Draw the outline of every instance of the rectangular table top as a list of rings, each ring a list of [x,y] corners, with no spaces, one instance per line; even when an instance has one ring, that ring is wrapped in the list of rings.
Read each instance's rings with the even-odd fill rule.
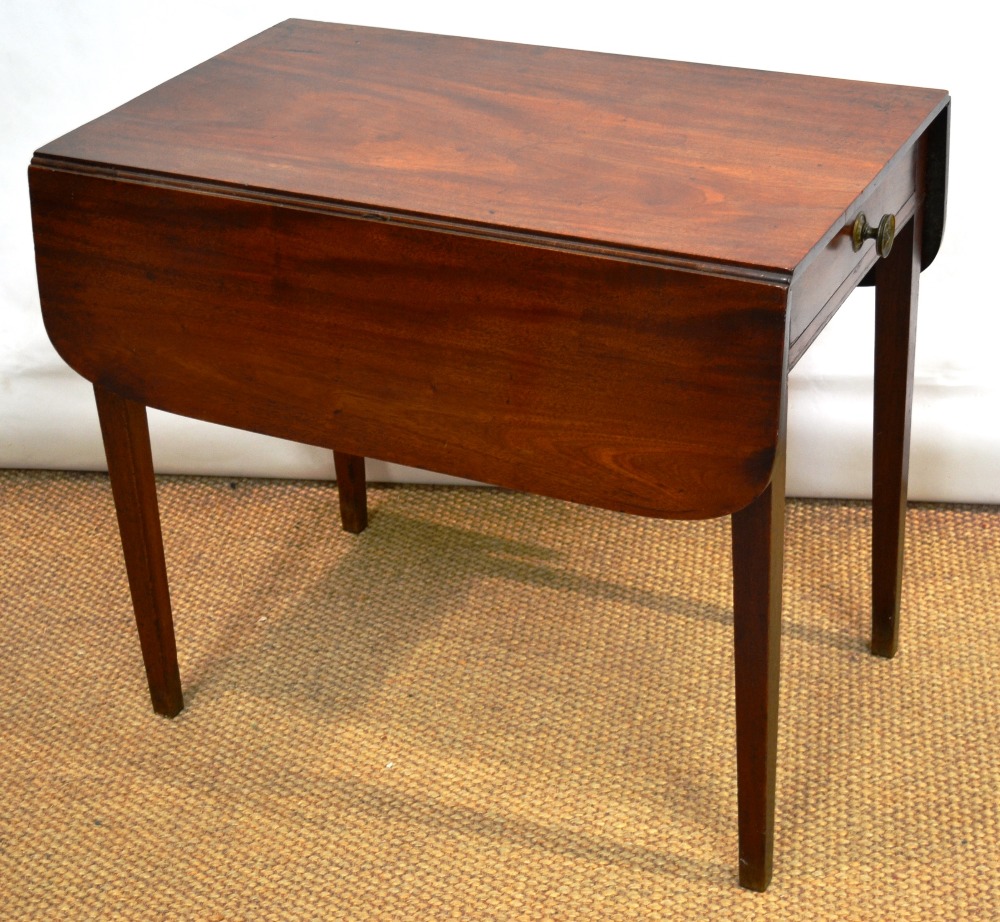
[[[289,19],[38,150],[36,162],[173,184],[220,185],[231,195],[289,196],[315,206],[358,210],[388,220],[435,224],[478,234],[540,238],[549,246],[584,246],[722,265],[730,271],[791,274],[883,170],[949,102],[945,91],[792,75]]]

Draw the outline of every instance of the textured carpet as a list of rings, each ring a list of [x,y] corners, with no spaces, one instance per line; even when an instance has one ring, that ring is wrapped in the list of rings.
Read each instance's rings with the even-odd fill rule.
[[[165,477],[160,496],[187,710],[172,722],[150,711],[106,477],[100,475],[0,472],[0,919],[600,920],[699,919],[987,920],[1000,918],[1000,618],[1000,519],[997,508],[916,506],[909,511],[901,654],[889,662],[866,653],[870,507],[862,503],[794,502],[788,510],[775,879],[766,895],[743,892],[736,883],[736,819],[729,530],[727,519],[688,524],[646,520],[491,489],[371,488],[371,526],[361,537],[340,531],[335,491],[327,484]]]

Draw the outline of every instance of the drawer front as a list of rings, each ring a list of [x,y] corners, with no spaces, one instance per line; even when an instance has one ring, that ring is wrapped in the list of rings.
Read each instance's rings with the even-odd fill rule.
[[[877,226],[883,215],[894,214],[897,232],[913,215],[917,204],[921,144],[916,144],[900,156],[885,170],[875,183],[841,218],[832,238],[793,278],[790,293],[790,361],[793,365],[841,304],[877,262],[876,243],[871,239],[865,240],[859,250],[855,251],[853,243],[853,225],[858,215],[865,214],[870,225]]]

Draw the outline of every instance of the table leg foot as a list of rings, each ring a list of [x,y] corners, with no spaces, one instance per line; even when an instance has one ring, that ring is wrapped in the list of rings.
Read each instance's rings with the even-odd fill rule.
[[[364,457],[358,456],[333,451],[338,488],[342,526],[345,531],[356,534],[361,533],[367,527],[368,521]]]
[[[877,265],[876,285],[873,481],[872,590],[872,653],[884,657],[894,657],[898,647],[900,602],[901,593],[915,338],[920,260],[916,216],[898,232],[891,253]]]
[[[183,705],[150,445],[145,407],[95,384],[96,399],[136,622],[154,711],[167,716],[175,716],[183,709]]]
[[[739,828],[739,880],[742,887],[763,892],[771,880],[773,855],[782,577],[784,522],[784,449],[781,445],[771,484],[751,505],[732,515],[738,798]]]

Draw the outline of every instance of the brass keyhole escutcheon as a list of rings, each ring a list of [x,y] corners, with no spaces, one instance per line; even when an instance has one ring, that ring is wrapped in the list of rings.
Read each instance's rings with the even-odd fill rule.
[[[867,239],[874,239],[876,243],[876,251],[879,257],[884,258],[889,255],[894,241],[895,231],[895,217],[892,213],[883,215],[877,227],[870,226],[864,213],[860,213],[855,220],[852,229],[852,241],[854,252],[859,251]]]

